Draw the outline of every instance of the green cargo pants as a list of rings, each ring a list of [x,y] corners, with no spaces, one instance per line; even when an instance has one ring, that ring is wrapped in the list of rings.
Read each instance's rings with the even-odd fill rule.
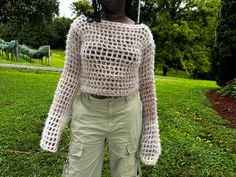
[[[110,165],[110,172],[113,177],[141,177],[141,173],[140,162],[138,154],[142,128],[142,107],[143,105],[140,99],[140,95],[138,90],[129,95],[116,98],[111,98],[99,99],[92,96],[88,93],[82,92],[76,96],[72,106],[71,137],[69,145],[69,151],[66,162],[65,161],[62,177],[102,177],[102,170],[105,146],[107,146]]]

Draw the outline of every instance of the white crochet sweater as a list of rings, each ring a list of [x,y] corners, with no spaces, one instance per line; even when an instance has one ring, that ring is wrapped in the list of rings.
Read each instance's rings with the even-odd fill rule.
[[[54,98],[49,111],[42,134],[40,145],[42,149],[51,152],[57,151],[61,135],[68,121],[69,113],[75,97],[78,90],[99,95],[116,96],[127,96],[139,88],[142,104],[143,102],[143,130],[141,139],[139,155],[141,160],[147,165],[155,165],[161,152],[161,148],[159,132],[157,109],[157,102],[155,86],[154,73],[155,44],[151,31],[147,25],[143,24],[128,24],[103,20],[100,22],[94,22],[90,23],[86,21],[86,17],[83,14],[74,20],[67,35],[66,48],[66,56],[63,70],[54,95]]]

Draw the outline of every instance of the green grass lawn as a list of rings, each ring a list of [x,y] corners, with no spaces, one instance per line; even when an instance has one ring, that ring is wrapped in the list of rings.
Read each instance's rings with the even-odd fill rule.
[[[143,177],[189,176],[220,176],[231,177],[235,176],[236,166],[236,130],[228,128],[229,122],[220,118],[215,111],[212,110],[209,103],[204,94],[207,90],[217,88],[215,81],[194,80],[172,77],[164,77],[158,76],[159,80],[156,81],[156,88],[158,103],[158,110],[162,149],[162,153],[157,165],[153,167],[149,167],[142,164]],[[1,123],[0,130],[1,135],[0,138],[0,176],[9,177],[16,177],[20,176],[27,177],[35,176],[46,177],[60,177],[68,150],[68,144],[70,136],[70,127],[68,123],[61,139],[59,149],[57,153],[44,152],[40,149],[39,144],[41,134],[48,111],[51,104],[56,86],[60,76],[58,72],[41,71],[37,70],[33,72],[28,70],[0,68],[0,119]],[[107,152],[106,150],[103,172],[103,177],[109,177],[109,168]]]
[[[56,49],[58,50],[51,50],[52,53],[51,58],[51,66],[49,67],[63,68],[65,56],[65,51],[63,50]],[[47,66],[48,68],[48,65],[42,64],[41,61],[37,60],[38,59],[33,59],[33,62],[31,62],[27,61],[22,58],[21,61],[16,62],[14,61],[7,60],[5,56],[0,56],[0,63],[13,64],[20,64],[34,66]],[[46,58],[43,60],[45,63]]]

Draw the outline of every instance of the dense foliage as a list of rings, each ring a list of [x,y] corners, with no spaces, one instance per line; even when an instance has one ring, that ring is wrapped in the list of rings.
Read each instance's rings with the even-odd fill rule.
[[[235,99],[236,99],[236,79],[229,81],[227,85],[221,88],[221,90],[219,92],[224,95],[229,96]]]
[[[233,0],[223,0],[222,2],[222,6],[220,11],[220,15],[216,32],[216,41],[214,49],[214,57],[213,64],[214,72],[216,76],[216,80],[218,85],[222,86],[226,85],[227,82],[235,78],[236,78],[236,24],[236,2]]]
[[[59,13],[59,1],[57,0],[39,0],[41,1],[35,0],[2,0],[1,6],[0,21],[2,23],[12,23],[20,25],[22,25],[28,22],[30,22],[34,24],[41,24],[46,23],[49,21]]]
[[[73,21],[69,18],[63,17],[59,17],[61,18],[55,18],[51,24],[51,36],[52,37],[48,38],[48,43],[52,48],[56,49],[61,48],[61,49],[65,49],[66,41],[66,36],[69,30],[70,26],[70,25],[72,22]]]
[[[93,12],[93,8],[92,7],[91,1],[87,0],[84,0],[80,1],[74,1],[72,4],[72,9],[74,10],[71,12],[77,16],[79,16],[85,11],[93,13],[91,12]]]
[[[143,6],[141,11],[142,13],[141,18],[150,25],[156,42],[156,67],[163,70],[163,75],[167,74],[169,68],[174,68],[183,69],[194,78],[199,77],[203,73],[207,73],[211,72],[211,50],[214,43],[214,34],[216,23],[220,0],[180,0],[171,0],[167,1],[161,0],[152,0],[148,1],[147,5]],[[205,75],[206,78],[212,78],[210,74]],[[149,19],[150,16],[156,17]]]
[[[52,49],[53,48],[60,48],[64,49],[65,47],[66,36],[68,32],[70,25],[72,21],[71,19],[63,17],[58,17],[60,18],[54,18],[51,22],[46,25],[48,26],[39,26],[28,23],[24,25],[24,28],[20,29],[14,27],[16,26],[9,23],[8,23],[0,25],[0,38],[5,39],[3,40],[9,41],[15,39],[22,43],[26,44],[32,47],[36,48],[43,45],[50,45]]]
[[[43,0],[39,1],[35,0],[30,1],[26,0],[8,1],[4,0],[1,7],[0,20],[0,38],[8,41],[17,39],[21,43],[23,43],[35,48],[44,45],[49,45],[53,48],[64,48],[66,35],[68,31],[72,20],[64,17],[58,18],[59,4],[58,0]]]

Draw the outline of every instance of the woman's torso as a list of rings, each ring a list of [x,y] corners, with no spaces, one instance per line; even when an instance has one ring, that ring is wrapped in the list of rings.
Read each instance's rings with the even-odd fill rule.
[[[86,21],[86,17],[82,16],[83,25],[81,26],[80,33],[80,43],[81,75],[81,84],[82,90],[95,85],[99,88],[100,92],[97,92],[98,95],[108,95],[106,94],[101,94],[113,90],[120,90],[129,89],[135,85],[137,89],[138,81],[138,74],[139,66],[141,62],[142,58],[142,52],[144,37],[142,24],[128,24],[103,20],[100,22],[94,22],[90,23]],[[111,95],[115,95],[115,93],[111,93]]]

